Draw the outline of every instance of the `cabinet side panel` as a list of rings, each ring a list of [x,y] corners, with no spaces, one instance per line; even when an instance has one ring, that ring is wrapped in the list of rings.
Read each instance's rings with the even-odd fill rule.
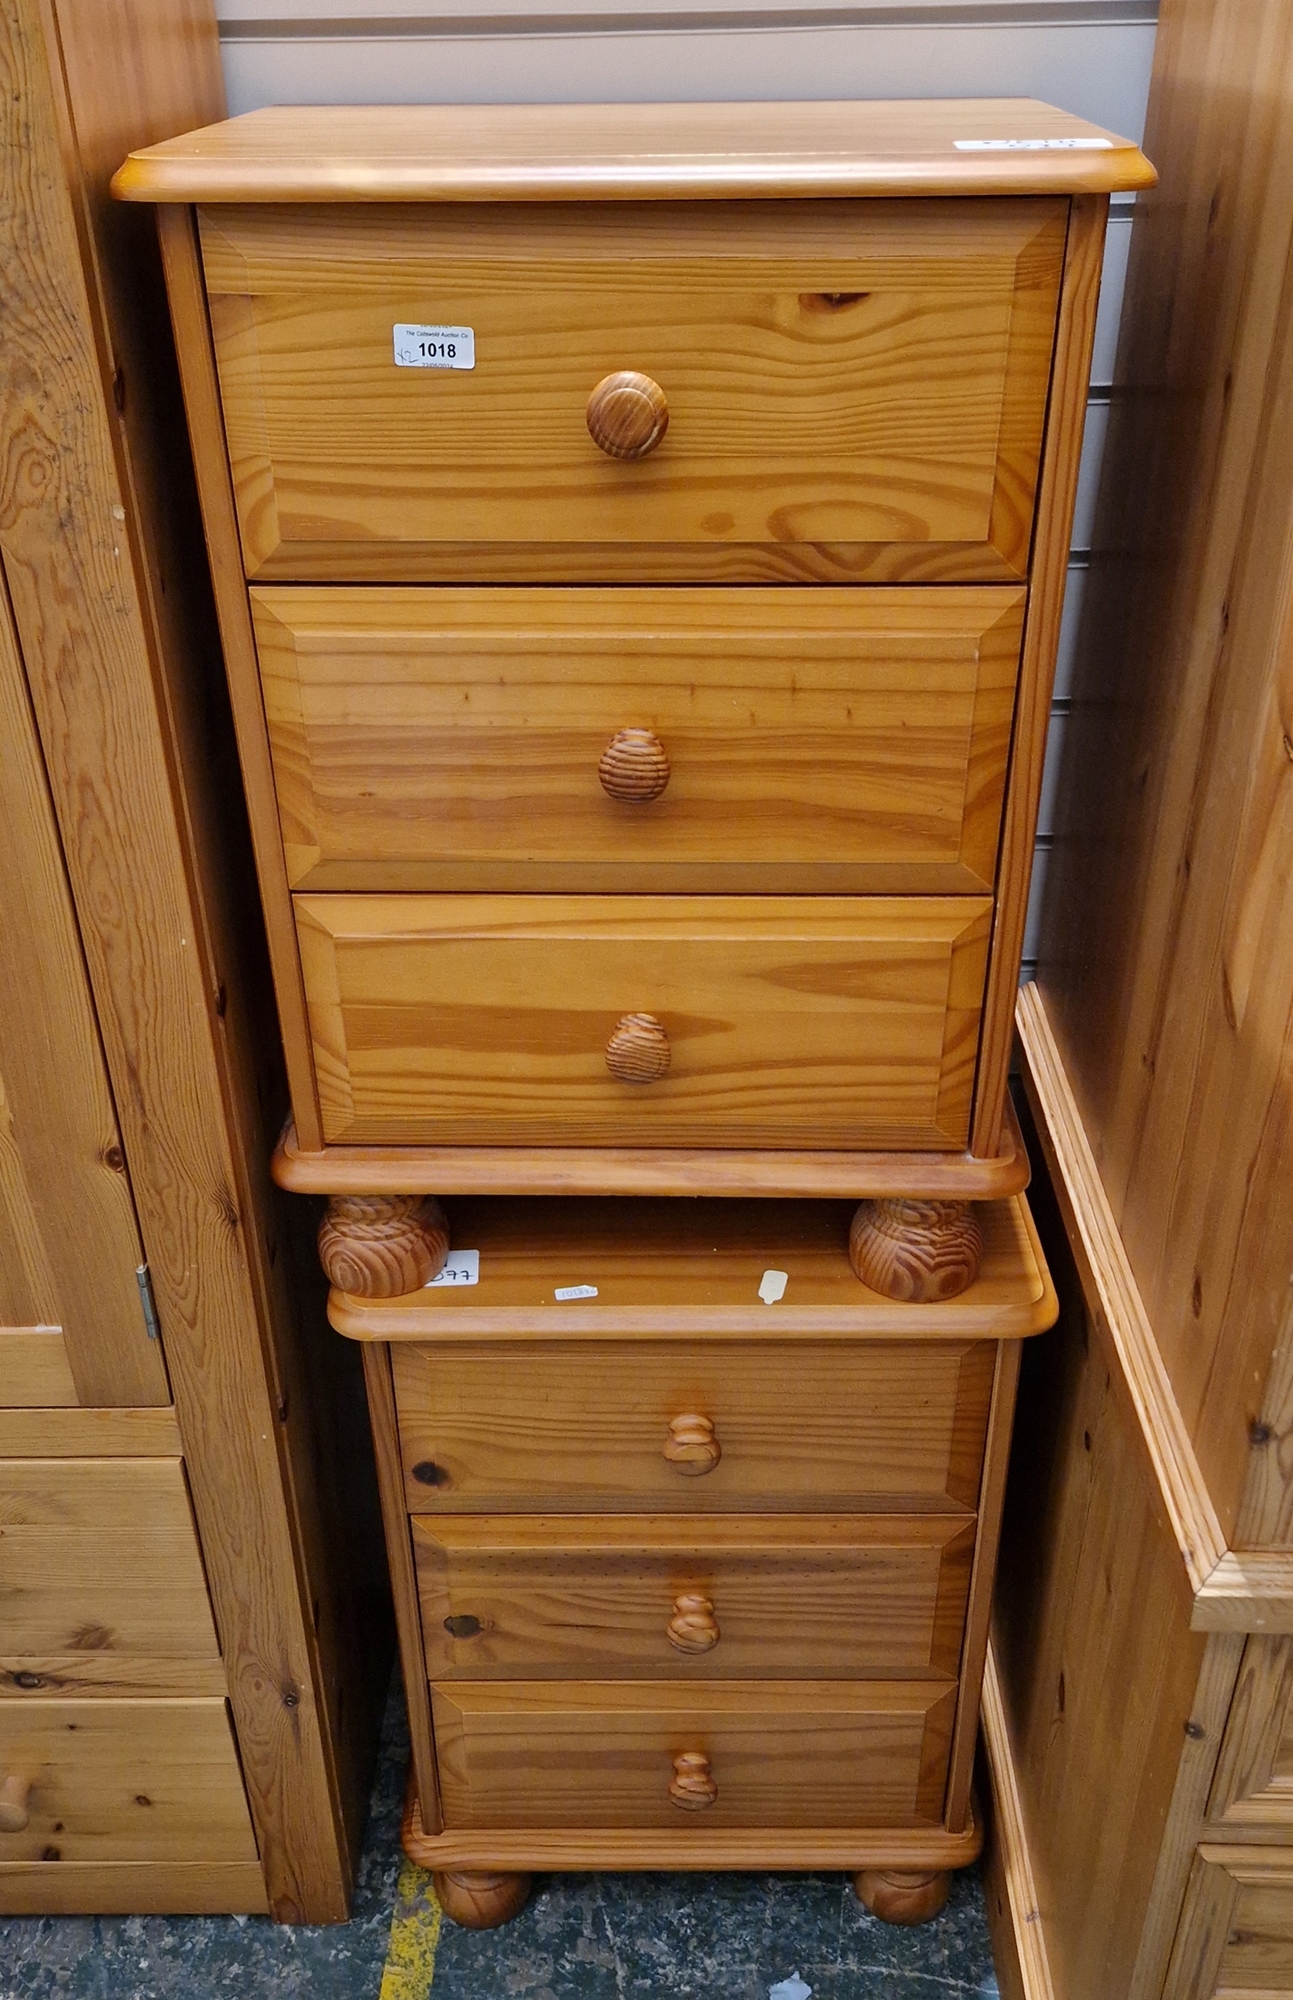
[[[1228,1698],[1228,1685],[1210,1697],[1218,1716],[1195,1713],[1208,1640],[1189,1631],[1191,1596],[1183,1565],[1130,1416],[1082,1297],[1050,1190],[1040,1174],[1033,1182],[1032,1204],[1061,1299],[1061,1318],[1053,1332],[1025,1345],[994,1617],[994,1641],[1002,1703],[1052,1976],[1063,2000],[1148,2000],[1158,1992],[1141,1954],[1147,1943],[1162,1975]],[[1192,1807],[1193,1817],[1173,1884],[1158,1867],[1175,1819]],[[1193,1764],[1183,1793],[1178,1783],[1187,1757]],[[1148,1937],[1167,1911],[1166,1936]]]

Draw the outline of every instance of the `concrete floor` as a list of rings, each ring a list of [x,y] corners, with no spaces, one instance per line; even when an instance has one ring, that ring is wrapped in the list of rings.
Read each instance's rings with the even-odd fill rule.
[[[842,1877],[585,1875],[543,1879],[522,1917],[497,1931],[471,1934],[445,1921],[437,1942],[430,2000],[767,2000],[768,1987],[798,1971],[817,2000],[982,2000],[996,1993],[978,1876],[959,1876],[946,1911],[932,1924],[905,1931],[878,1923],[859,1907]],[[401,1863],[397,1828],[406,1757],[401,1706],[392,1702],[352,1920],[348,1926],[283,1928],[258,1918],[12,1919],[0,1922],[0,2000],[280,2000],[379,2000]],[[425,1878],[404,1879],[404,1910],[413,1922],[425,1906]],[[406,1981],[391,1977],[382,2000],[426,2000]]]

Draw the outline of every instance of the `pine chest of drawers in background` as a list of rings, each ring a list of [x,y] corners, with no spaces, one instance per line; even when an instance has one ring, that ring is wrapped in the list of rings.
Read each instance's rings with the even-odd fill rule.
[[[115,191],[157,203],[291,1080],[293,1118],[274,1165],[285,1187],[332,1197],[320,1240],[338,1326],[364,1340],[413,1709],[422,1854],[444,1869],[612,1861],[701,1866],[700,1822],[732,1829],[728,1860],[943,1866],[974,1851],[966,1762],[978,1697],[973,1608],[994,1554],[982,1507],[1009,1422],[1017,1338],[987,1268],[1006,1231],[1016,1300],[1028,1290],[1027,1164],[1005,1100],[1006,1066],[1109,191],[1153,180],[1136,148],[1048,106],[1004,103],[274,110],[134,154]],[[535,1312],[572,1267],[638,1254],[647,1217],[689,1348],[647,1338],[640,1287],[617,1323],[599,1295],[573,1348],[508,1334],[485,1274],[447,1347],[432,1279],[467,1225],[505,1260],[530,1244]],[[764,1307],[747,1204],[799,1197],[835,1294],[829,1359],[794,1301]],[[784,1346],[735,1346],[707,1307],[694,1211],[531,1197],[742,1196],[707,1215],[714,1256],[742,1255],[730,1310],[784,1329]],[[554,1576],[611,1624],[575,1640]],[[954,1377],[974,1413],[943,1435],[929,1413]],[[710,1463],[719,1394],[754,1399]],[[682,1561],[672,1522],[708,1473]],[[508,1883],[470,1890],[482,1917],[508,1906]],[[691,1571],[723,1573],[728,1622]],[[780,1410],[788,1436],[781,1461],[761,1429]],[[417,1491],[417,1465],[459,1469]],[[595,1812],[581,1773],[606,1770]],[[889,1586],[905,1608],[882,1635]]]

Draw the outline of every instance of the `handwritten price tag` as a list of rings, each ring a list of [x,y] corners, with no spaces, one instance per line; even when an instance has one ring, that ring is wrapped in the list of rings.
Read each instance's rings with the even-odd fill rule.
[[[463,1286],[475,1286],[479,1280],[480,1252],[475,1249],[451,1251],[443,1268],[424,1288]]]

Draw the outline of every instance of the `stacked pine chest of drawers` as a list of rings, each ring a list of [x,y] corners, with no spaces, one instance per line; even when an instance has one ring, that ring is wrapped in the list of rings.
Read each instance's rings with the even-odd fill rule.
[[[116,192],[158,208],[294,1102],[275,1171],[288,1188],[332,1197],[320,1240],[338,1330],[364,1342],[413,1729],[415,1790],[405,1837],[464,1921],[499,1921],[538,1866],[846,1866],[882,1915],[927,1915],[979,1842],[968,1785],[1019,1339],[1049,1322],[1054,1303],[1021,1193],[1028,1170],[1006,1103],[1006,1064],[1108,196],[1153,178],[1137,149],[1048,106],[1006,103],[281,110],[256,113],[131,156]]]

